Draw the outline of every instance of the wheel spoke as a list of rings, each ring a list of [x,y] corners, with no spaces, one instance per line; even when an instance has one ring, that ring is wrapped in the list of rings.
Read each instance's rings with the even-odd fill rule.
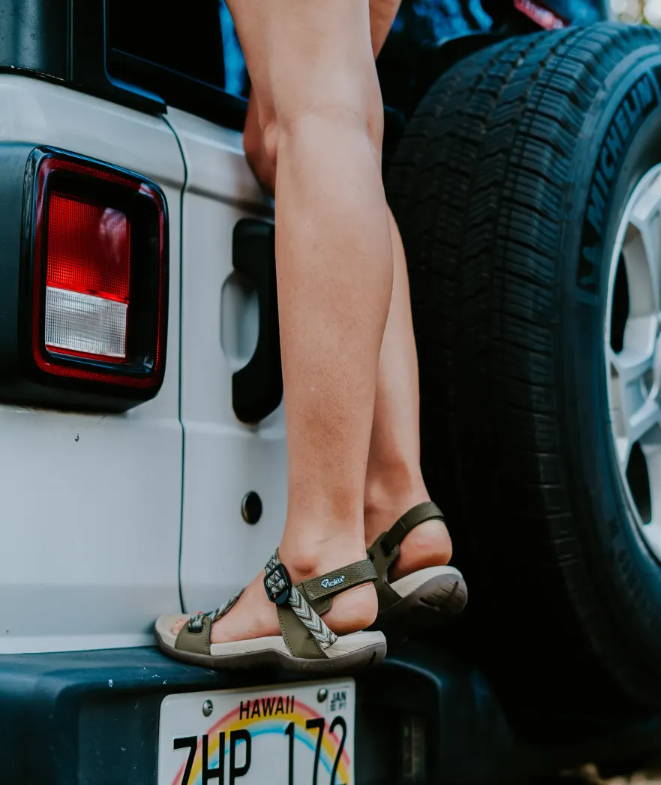
[[[615,437],[615,445],[617,454],[618,462],[623,473],[625,475],[632,449],[632,444],[626,435]]]
[[[653,367],[654,353],[654,346],[652,345],[644,351],[636,351],[626,348],[618,353],[610,349],[609,354],[610,361],[622,385],[628,385],[644,376]]]
[[[661,430],[657,428],[648,432],[640,441],[641,451],[646,464],[650,501],[650,516],[645,528],[654,527],[657,537],[661,537]],[[648,529],[648,535],[651,535],[652,531]]]
[[[629,279],[630,304],[632,315],[638,315],[654,313],[658,314],[661,310],[661,219],[661,177],[658,176],[634,206],[629,219],[630,227],[625,237],[622,249]]]
[[[648,434],[653,428],[661,423],[661,411],[657,400],[649,397],[642,406],[629,416],[627,423],[627,438],[629,443],[632,444],[638,441]]]

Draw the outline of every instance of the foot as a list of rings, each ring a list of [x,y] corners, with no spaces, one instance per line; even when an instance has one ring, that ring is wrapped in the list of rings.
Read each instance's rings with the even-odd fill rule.
[[[452,555],[452,542],[445,523],[438,519],[431,519],[420,524],[407,534],[401,544],[399,555],[389,570],[389,580],[394,581],[416,571],[427,567],[448,565]],[[429,497],[409,499],[402,503],[392,503],[366,509],[366,525],[367,541],[370,545],[382,533],[390,529],[397,519],[413,506],[421,502],[430,501]]]
[[[244,590],[238,602],[227,614],[212,625],[211,643],[222,643],[281,634],[275,605],[268,600],[263,583],[264,573],[260,572]],[[339,636],[364,629],[374,622],[379,607],[373,583],[366,583],[334,596],[332,608],[322,617],[326,624]],[[291,556],[287,545],[283,544],[279,550],[282,561],[287,568],[294,584],[325,573],[347,564],[366,558],[364,546],[348,549],[345,544],[325,542],[322,556],[302,559]],[[189,617],[183,616],[172,626],[172,632],[177,634]]]

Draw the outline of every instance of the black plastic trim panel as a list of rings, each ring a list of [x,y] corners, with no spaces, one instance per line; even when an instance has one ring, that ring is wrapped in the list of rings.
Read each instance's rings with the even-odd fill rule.
[[[251,423],[259,422],[277,408],[281,401],[283,393],[278,314],[274,236],[274,227],[272,223],[255,219],[243,218],[235,226],[233,236],[233,265],[236,271],[257,294],[259,314],[258,341],[252,356],[247,364],[232,375],[232,400],[235,413],[240,420]]]

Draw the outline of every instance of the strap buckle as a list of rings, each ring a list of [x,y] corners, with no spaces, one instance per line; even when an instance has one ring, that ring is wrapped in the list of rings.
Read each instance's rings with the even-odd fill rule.
[[[286,567],[282,563],[278,563],[267,571],[264,578],[264,585],[268,599],[272,602],[279,606],[285,605],[289,600],[291,594],[292,582]]]

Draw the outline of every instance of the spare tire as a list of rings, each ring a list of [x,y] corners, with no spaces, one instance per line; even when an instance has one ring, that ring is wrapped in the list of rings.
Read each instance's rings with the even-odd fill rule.
[[[416,336],[420,358],[423,463],[430,490],[446,509],[456,545],[456,557],[469,579],[471,652],[491,669],[507,700],[533,701],[548,710],[606,713],[661,703],[661,35],[649,28],[602,24],[510,39],[463,59],[437,80],[411,119],[388,173],[388,193],[405,241],[410,270]]]

